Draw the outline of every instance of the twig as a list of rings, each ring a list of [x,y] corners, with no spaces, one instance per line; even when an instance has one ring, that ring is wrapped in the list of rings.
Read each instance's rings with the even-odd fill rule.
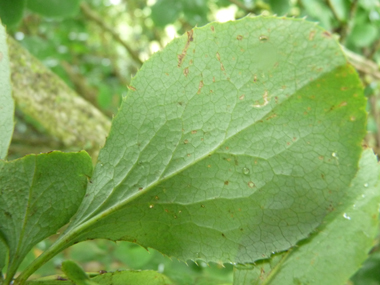
[[[349,61],[358,71],[368,74],[377,79],[380,80],[380,72],[379,67],[375,62],[371,61],[360,55],[350,51],[342,46],[341,46]]]
[[[127,42],[123,40],[117,32],[115,32],[113,28],[104,22],[100,16],[92,10],[91,9],[88,4],[82,2],[81,6],[80,6],[82,11],[87,18],[93,21],[98,24],[101,28],[110,33],[114,39],[122,45],[129,53],[134,60],[134,61],[140,65],[143,63],[139,57],[136,51],[133,50]]]

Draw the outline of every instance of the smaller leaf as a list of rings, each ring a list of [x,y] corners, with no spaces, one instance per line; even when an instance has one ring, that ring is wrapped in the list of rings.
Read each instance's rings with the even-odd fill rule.
[[[48,0],[50,1],[42,0],[27,0],[27,8],[34,12],[47,17],[64,17],[71,16],[78,12],[79,8],[80,0],[64,0],[66,1],[58,0]]]
[[[0,18],[2,23],[8,26],[12,26],[17,24],[21,19],[22,18],[25,5],[25,0],[1,0],[0,3]]]
[[[94,285],[98,284],[98,283],[91,281],[87,274],[83,271],[81,267],[80,267],[74,262],[69,260],[62,262],[62,270],[68,278],[78,285]]]
[[[155,25],[159,27],[164,27],[168,24],[172,23],[177,19],[183,8],[181,1],[171,0],[158,0],[151,8],[152,10],[151,17]]]
[[[0,233],[9,248],[10,259],[7,274],[7,281],[11,280],[21,262],[32,247],[45,238],[53,234],[70,220],[72,216],[77,210],[84,196],[88,178],[91,174],[92,168],[92,161],[88,154],[83,151],[78,153],[70,153],[54,152],[37,155],[29,155],[21,159],[8,162],[0,161]]]
[[[13,124],[14,103],[12,97],[11,90],[10,73],[10,69],[8,55],[8,51],[6,39],[6,32],[3,26],[0,23],[0,135],[0,159],[4,159],[6,157],[13,131]],[[4,3],[8,3],[8,1],[4,2],[0,1],[0,18],[2,18],[2,14],[3,8]]]

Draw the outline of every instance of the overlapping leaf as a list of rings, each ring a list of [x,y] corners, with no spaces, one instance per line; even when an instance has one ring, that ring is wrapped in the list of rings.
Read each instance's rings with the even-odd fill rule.
[[[336,41],[327,32],[308,22],[288,18],[256,17],[223,24],[213,23],[201,28],[196,28],[173,42],[146,62],[129,87],[130,91],[114,121],[108,140],[100,154],[91,185],[76,217],[54,250],[65,247],[70,243],[95,238],[132,241],[146,247],[153,247],[168,255],[184,259],[199,259],[221,262],[249,262],[269,256],[273,252],[287,249],[309,235],[321,222],[327,213],[336,207],[356,173],[360,154],[365,122],[364,100],[360,83],[354,69],[349,66]]]
[[[311,237],[301,243],[295,248],[287,252],[280,254],[251,266],[239,266],[235,269],[234,284],[345,284],[352,274],[357,271],[366,258],[368,253],[373,246],[373,242],[378,230],[378,215],[380,199],[379,187],[380,167],[375,156],[372,151],[368,150],[363,153],[360,163],[360,168],[357,175],[348,188],[340,205],[330,214],[326,218],[323,223]]]
[[[77,209],[85,193],[87,178],[91,175],[92,165],[91,159],[86,152],[72,153],[51,152],[46,154],[36,155],[29,155],[21,159],[8,162],[0,161],[0,234],[4,239],[9,249],[10,262],[8,266],[7,277],[10,281],[16,269],[30,249],[41,240],[55,233],[61,227],[68,222]]]
[[[0,159],[4,159],[7,155],[8,149],[12,135],[13,131],[13,119],[14,105],[11,92],[10,71],[8,55],[8,50],[6,40],[6,33],[4,28],[0,23]]]
[[[91,278],[91,282],[102,285],[137,285],[135,284],[144,285],[169,285],[174,284],[169,278],[162,274],[154,271],[148,270],[143,271],[122,271],[110,272],[96,275]],[[75,284],[69,280],[65,280],[65,278],[61,276],[54,276],[52,277],[46,277],[35,280],[28,281],[26,285],[70,285]]]

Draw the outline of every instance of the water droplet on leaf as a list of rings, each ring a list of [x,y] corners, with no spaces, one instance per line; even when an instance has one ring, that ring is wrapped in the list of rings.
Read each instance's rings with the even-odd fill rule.
[[[352,219],[345,213],[344,212],[343,216],[345,219],[350,220]]]
[[[255,186],[255,185],[251,180],[249,183],[248,181],[248,185],[250,188],[254,188]]]
[[[149,208],[153,208],[155,206],[151,204],[149,207]]]
[[[250,173],[250,169],[245,167],[243,169],[243,174],[248,175]]]
[[[366,183],[365,182],[364,187],[368,187],[369,185],[370,184]]]

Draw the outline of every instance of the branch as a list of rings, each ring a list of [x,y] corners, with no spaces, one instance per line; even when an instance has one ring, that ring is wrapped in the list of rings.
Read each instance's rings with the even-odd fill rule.
[[[113,38],[123,46],[124,46],[136,63],[137,62],[140,66],[143,63],[136,52],[131,48],[129,44],[120,37],[118,33],[115,32],[113,28],[103,21],[101,17],[89,7],[89,5],[83,2],[80,7],[85,16],[90,20],[94,21],[97,24],[104,30],[111,34]]]
[[[380,80],[380,72],[379,67],[375,62],[371,61],[360,55],[350,51],[344,47],[342,46],[341,46],[349,61],[358,71],[368,74],[379,80]]]
[[[90,151],[94,156],[101,146],[103,146],[111,124],[110,120],[102,114],[99,110],[79,96],[71,89],[55,74],[47,68],[22,47],[17,41],[8,36],[8,42],[11,71],[11,77],[14,99],[20,110],[25,114],[29,115],[37,121],[45,128],[47,132],[56,137],[66,146],[84,148]]]

